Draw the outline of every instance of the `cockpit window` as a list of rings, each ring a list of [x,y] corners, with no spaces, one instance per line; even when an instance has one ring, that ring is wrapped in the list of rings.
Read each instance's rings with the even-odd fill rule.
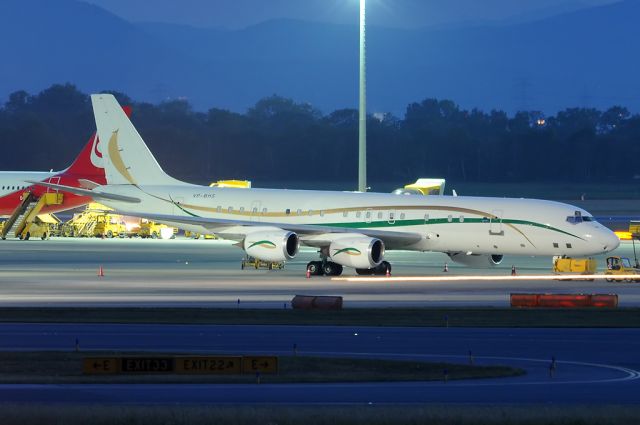
[[[591,216],[583,216],[581,212],[582,211],[576,211],[575,210],[574,215],[570,216],[567,217],[567,222],[575,224],[585,222],[591,222],[595,221],[593,217]]]

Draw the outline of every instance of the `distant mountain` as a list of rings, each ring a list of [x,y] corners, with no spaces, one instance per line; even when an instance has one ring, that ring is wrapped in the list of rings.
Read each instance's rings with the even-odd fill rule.
[[[3,65],[0,69],[0,99],[19,89],[37,91],[55,82],[73,82],[86,91],[112,89],[124,92],[137,99],[156,102],[166,98],[187,97],[197,110],[216,106],[242,111],[261,98],[275,93],[310,103],[326,112],[357,105],[358,29],[356,25],[339,25],[286,20],[273,20],[238,31],[212,30],[165,24],[131,24],[97,7],[73,0],[4,0],[0,6],[0,38],[11,41],[0,44]],[[405,30],[370,27],[368,34],[368,88],[370,111],[390,111],[401,115],[408,103],[431,97],[452,99],[467,108],[502,109],[512,112],[518,109],[535,109],[551,113],[569,106],[591,106],[604,108],[612,104],[622,104],[635,111],[640,110],[640,60],[633,47],[640,38],[640,1],[627,0],[620,3],[585,9],[525,23],[416,30]]]

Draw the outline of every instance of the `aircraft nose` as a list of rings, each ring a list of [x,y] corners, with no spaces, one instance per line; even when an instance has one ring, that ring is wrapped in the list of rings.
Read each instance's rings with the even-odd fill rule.
[[[604,231],[606,232],[601,239],[603,245],[603,249],[606,253],[614,250],[620,246],[620,240],[616,234],[608,229]]]

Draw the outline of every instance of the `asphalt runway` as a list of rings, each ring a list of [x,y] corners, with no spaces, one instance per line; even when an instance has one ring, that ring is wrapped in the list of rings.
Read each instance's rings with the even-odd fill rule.
[[[619,293],[621,306],[640,306],[640,284],[608,283],[603,280],[587,281],[532,280],[504,281],[391,281],[383,277],[373,282],[337,281],[327,277],[305,278],[306,263],[317,258],[314,250],[304,250],[282,270],[240,270],[241,250],[228,242],[208,240],[70,239],[61,238],[44,241],[36,240],[24,241],[12,240],[0,241],[0,306],[185,306],[236,307],[239,298],[243,307],[281,308],[297,294],[342,295],[347,307],[396,306],[406,307],[417,306],[508,306],[510,292],[573,293]],[[409,276],[413,278],[421,276],[442,277],[482,275],[509,276],[513,264],[520,275],[551,275],[551,258],[506,257],[501,265],[495,268],[477,269],[454,264],[444,254],[392,251],[386,256],[393,266],[393,277]],[[615,254],[633,257],[632,245],[624,242]],[[598,258],[600,273],[604,267],[604,255]],[[104,268],[104,278],[97,277],[99,266]],[[355,276],[354,270],[346,269],[344,276]],[[449,273],[442,272],[445,261],[449,263]]]
[[[261,326],[64,324],[0,324],[0,350],[70,350],[77,337],[83,350],[161,351],[169,352],[291,355],[293,344],[297,344],[299,355],[345,356],[373,358],[412,359],[466,363],[470,349],[477,365],[499,364],[523,368],[528,374],[519,377],[481,380],[393,383],[306,384],[158,384],[0,385],[0,402],[87,403],[131,403],[284,404],[453,403],[489,403],[493,404],[528,403],[636,404],[640,402],[640,329],[523,329],[411,328]],[[549,367],[553,355],[557,361],[555,375],[550,378]]]

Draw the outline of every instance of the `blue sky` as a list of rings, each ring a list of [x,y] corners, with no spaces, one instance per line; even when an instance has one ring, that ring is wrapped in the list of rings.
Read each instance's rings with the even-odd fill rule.
[[[212,27],[234,29],[241,28],[275,18],[288,18],[339,23],[345,23],[357,21],[358,0],[84,0],[91,3],[98,5],[130,21],[138,22],[147,21],[175,23],[203,27]],[[371,23],[390,27],[409,28],[469,22],[504,21],[516,19],[533,19],[590,6],[611,3],[618,0],[367,0]]]

